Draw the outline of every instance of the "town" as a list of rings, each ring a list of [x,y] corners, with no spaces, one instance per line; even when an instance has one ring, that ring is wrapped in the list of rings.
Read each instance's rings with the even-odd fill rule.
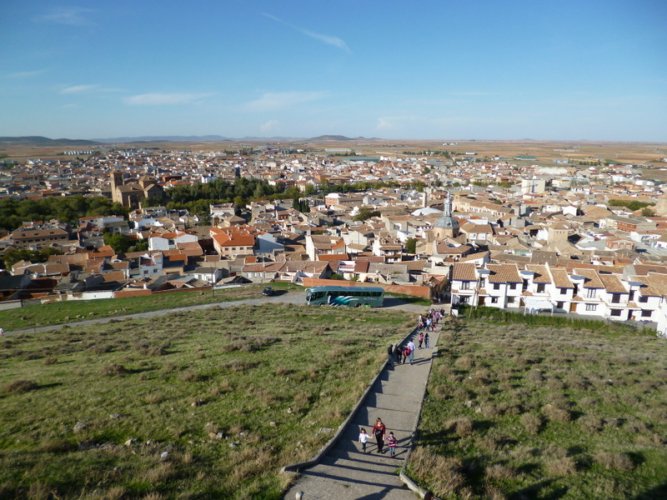
[[[474,144],[440,143],[425,149],[323,143],[255,143],[202,148],[136,145],[93,147],[88,150],[65,149],[56,155],[4,162],[0,182],[4,212],[16,203],[78,197],[109,200],[106,209],[64,220],[51,217],[20,220],[21,211],[6,222],[0,245],[7,268],[1,274],[3,307],[20,307],[23,303],[127,297],[175,290],[210,289],[235,284],[283,281],[308,286],[345,282],[357,286],[382,286],[388,292],[425,298],[453,308],[485,306],[534,314],[575,315],[613,321],[632,321],[667,337],[667,195],[660,181],[645,175],[645,165],[566,154],[578,148],[556,150],[553,158],[474,151]]]

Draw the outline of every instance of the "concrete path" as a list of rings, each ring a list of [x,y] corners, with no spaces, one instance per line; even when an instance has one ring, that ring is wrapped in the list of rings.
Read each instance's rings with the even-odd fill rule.
[[[398,471],[402,466],[414,432],[416,428],[430,369],[432,354],[440,331],[431,332],[431,349],[416,349],[414,365],[398,365],[385,370],[368,395],[362,406],[344,431],[340,439],[318,465],[302,471],[298,481],[285,495],[285,499],[294,500],[298,492],[303,492],[303,500],[328,499],[342,500],[349,499],[414,499],[415,495],[403,485],[398,476]],[[391,459],[387,453],[379,455],[373,436],[369,438],[367,453],[362,453],[358,439],[359,429],[363,426],[371,436],[371,429],[378,417],[385,423],[388,432],[393,431],[398,440],[397,457]]]

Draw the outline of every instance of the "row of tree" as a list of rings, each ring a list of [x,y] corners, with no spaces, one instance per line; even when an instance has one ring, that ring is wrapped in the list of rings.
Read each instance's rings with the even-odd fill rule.
[[[53,197],[36,200],[28,199],[19,200],[12,198],[6,198],[0,199],[0,228],[11,231],[19,227],[23,222],[32,221],[46,221],[53,219],[76,225],[79,217],[86,216],[119,215],[127,216],[127,211],[120,204],[114,203],[109,199],[104,197],[86,197],[77,195],[64,197]]]

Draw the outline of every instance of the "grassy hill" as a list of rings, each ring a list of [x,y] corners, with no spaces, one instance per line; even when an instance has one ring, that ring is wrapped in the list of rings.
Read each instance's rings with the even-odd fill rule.
[[[156,319],[117,322],[84,329],[65,328],[57,332],[8,336],[0,340],[0,498],[156,498],[178,496],[184,498],[279,498],[284,485],[277,472],[282,465],[310,457],[330,438],[378,370],[388,344],[407,333],[413,320],[405,313],[382,310],[312,308],[289,305],[263,305],[169,314]]]
[[[550,318],[525,318],[544,325],[523,325],[521,317],[511,320],[507,318],[469,320],[448,325],[440,340],[440,355],[433,366],[420,426],[418,445],[411,458],[410,472],[442,498],[663,498],[667,497],[667,353],[665,341],[621,326],[599,324],[598,331],[577,328],[575,323],[558,327],[546,325]]]
[[[56,302],[44,304],[32,304],[25,307],[0,311],[0,325],[7,331],[111,317],[168,309],[262,297],[262,285],[249,285],[241,287],[217,290],[163,292],[150,295],[127,298]],[[287,292],[302,289],[294,285],[278,283],[273,287]]]

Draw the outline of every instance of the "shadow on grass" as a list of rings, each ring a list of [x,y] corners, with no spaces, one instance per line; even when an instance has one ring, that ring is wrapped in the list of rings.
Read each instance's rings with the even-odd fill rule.
[[[552,491],[544,491],[547,489],[556,481],[551,479],[541,481],[515,492],[508,496],[508,500],[522,500],[526,498],[538,498],[548,500],[554,500],[562,498],[567,494],[568,488],[566,487],[561,487],[557,488]]]
[[[632,499],[634,500],[649,500],[661,498],[667,498],[667,482],[664,483],[656,487],[639,494]]]

